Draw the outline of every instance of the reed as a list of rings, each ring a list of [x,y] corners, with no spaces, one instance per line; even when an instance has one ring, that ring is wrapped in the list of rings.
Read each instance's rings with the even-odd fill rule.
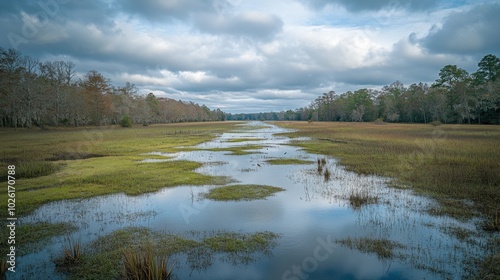
[[[123,254],[124,279],[131,280],[167,280],[172,278],[173,265],[169,265],[169,259],[165,256],[161,257],[155,256],[153,249],[148,247],[138,252],[129,249],[125,250]]]

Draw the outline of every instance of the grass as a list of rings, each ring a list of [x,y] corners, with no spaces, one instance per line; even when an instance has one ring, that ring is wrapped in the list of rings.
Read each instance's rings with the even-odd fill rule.
[[[372,174],[394,178],[392,185],[410,187],[422,194],[429,195],[441,202],[442,207],[434,212],[458,218],[467,219],[471,217],[470,213],[478,213],[490,224],[494,226],[498,223],[498,210],[500,208],[500,151],[498,147],[500,136],[500,126],[462,125],[444,125],[436,126],[421,124],[393,124],[379,125],[371,123],[293,122],[275,122],[280,126],[298,131],[285,134],[292,137],[308,136],[316,140],[309,141],[299,141],[294,144],[305,148],[309,152],[336,157],[346,169],[361,174]],[[474,202],[472,206],[468,206],[470,201]]]
[[[156,256],[152,248],[149,246],[146,248],[142,248],[138,251],[133,251],[129,249],[124,251],[123,263],[124,269],[124,279],[131,280],[167,280],[172,278],[173,265],[169,265],[168,257],[165,256],[161,257]]]
[[[72,238],[67,238],[67,246],[63,248],[63,263],[73,265],[82,260],[83,256],[84,256],[84,252],[82,243],[79,241],[74,241],[70,239]]]
[[[261,185],[230,185],[228,186],[220,187],[212,189],[203,196],[209,199],[223,201],[253,200],[260,199],[264,199],[276,193],[285,190],[283,188]]]
[[[256,259],[258,255],[267,252],[276,245],[276,240],[280,235],[269,232],[259,232],[246,234],[229,232],[212,232],[199,240],[187,239],[178,235],[167,234],[140,227],[130,227],[115,231],[94,241],[85,248],[87,253],[82,256],[81,261],[72,264],[59,261],[59,270],[65,273],[68,279],[160,279],[158,278],[142,278],[145,274],[171,276],[175,274],[174,265],[169,261],[177,254],[187,254],[189,267],[201,269],[211,265],[210,260],[219,255],[241,264]],[[127,275],[135,275],[135,278],[127,278]]]
[[[296,159],[292,158],[280,158],[278,159],[272,159],[266,160],[266,162],[272,165],[289,165],[306,164],[310,164],[314,162],[307,160]]]
[[[396,256],[393,250],[400,248],[405,248],[405,246],[399,243],[385,239],[361,238],[353,238],[349,237],[345,239],[336,240],[336,242],[350,249],[355,249],[365,253],[372,253],[376,254],[379,259],[390,259]]]
[[[263,138],[235,138],[227,140],[227,142],[234,143],[244,142],[251,141],[257,141],[266,140]]]
[[[40,222],[33,224],[16,224],[16,243],[18,244],[16,253],[20,256],[25,255],[31,252],[35,252],[42,248],[53,236],[67,235],[78,229],[74,225],[67,223],[57,223],[53,224],[46,222]],[[8,229],[2,222],[2,229],[0,232],[0,236],[1,240],[7,240],[9,233]],[[1,249],[6,249],[7,247]]]
[[[260,145],[245,145],[243,146],[239,146],[223,148],[216,148],[204,149],[202,150],[215,151],[226,151],[228,155],[245,155],[259,153],[251,150],[258,150],[263,148],[266,146]]]
[[[82,128],[24,129],[0,129],[0,139],[4,149],[0,157],[0,170],[7,170],[8,165],[16,165],[16,214],[21,215],[28,214],[41,205],[55,200],[82,198],[120,192],[132,195],[156,191],[162,188],[187,184],[194,185],[228,183],[225,178],[202,175],[193,171],[201,164],[187,161],[178,161],[154,163],[141,163],[140,161],[149,157],[146,153],[154,151],[168,153],[182,150],[181,146],[193,146],[212,139],[220,133],[234,129],[236,123],[192,123],[137,126],[130,128],[122,128],[118,126]],[[6,209],[7,192],[0,193],[0,208]],[[0,214],[3,218],[6,213]]]
[[[8,269],[7,260],[5,257],[2,257],[0,261],[1,261],[0,266],[0,278],[1,280],[5,280],[6,278],[6,274]]]
[[[371,204],[375,204],[378,202],[378,198],[379,197],[370,195],[368,190],[356,189],[351,191],[348,198],[350,204],[352,208],[357,209],[361,208],[364,205]]]

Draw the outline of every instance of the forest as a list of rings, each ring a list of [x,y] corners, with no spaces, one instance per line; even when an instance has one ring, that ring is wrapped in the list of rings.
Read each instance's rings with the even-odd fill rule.
[[[441,69],[435,82],[431,85],[424,83],[416,83],[406,86],[398,81],[378,89],[369,89],[365,88],[340,94],[330,91],[319,96],[307,106],[293,110],[247,114],[227,114],[218,109],[212,110],[205,106],[156,96],[152,93],[140,95],[136,86],[127,82],[122,86],[113,86],[110,80],[97,71],[91,69],[81,79],[75,80],[75,64],[67,61],[53,61],[41,62],[36,58],[24,56],[17,50],[0,48],[0,127],[9,127],[107,125],[114,124],[130,125],[134,123],[142,124],[199,121],[250,120],[293,120],[366,122],[373,121],[415,123],[426,123],[436,121],[444,123],[463,123],[500,124],[500,59],[492,54],[485,55],[478,64],[478,70],[471,74],[456,65],[446,65]]]
[[[332,91],[323,94],[317,98],[308,106],[294,110],[249,114],[227,114],[226,119],[231,120],[292,120],[366,122],[378,120],[387,122],[426,123],[434,121],[445,123],[467,123],[500,124],[500,59],[494,55],[490,54],[483,57],[479,63],[477,71],[471,74],[455,65],[446,65],[440,70],[438,79],[431,85],[424,83],[415,83],[407,86],[397,81],[378,90],[362,88],[353,92],[349,91],[339,95]]]
[[[83,78],[75,80],[75,64],[67,61],[53,61],[41,62],[36,58],[24,56],[17,50],[0,48],[0,127],[67,126],[99,125],[120,124],[128,126],[134,123],[144,124],[195,121],[217,121],[226,119],[224,113],[219,110],[211,110],[207,107],[190,102],[177,101],[172,99],[156,97],[152,92],[144,96],[137,93],[138,89],[134,85],[127,82],[124,86],[113,86],[110,80],[95,70],[88,71]]]

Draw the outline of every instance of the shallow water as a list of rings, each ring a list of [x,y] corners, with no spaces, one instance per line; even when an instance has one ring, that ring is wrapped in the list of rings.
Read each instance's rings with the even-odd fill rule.
[[[265,146],[247,155],[231,155],[227,152],[205,150],[165,154],[165,160],[188,160],[205,163],[197,172],[220,176],[228,176],[242,184],[260,184],[276,186],[287,189],[264,200],[221,202],[202,199],[200,195],[217,186],[183,186],[164,189],[158,192],[131,197],[121,194],[116,194],[87,199],[54,202],[42,206],[34,213],[21,219],[20,223],[49,222],[69,222],[80,228],[70,238],[87,243],[121,228],[136,226],[184,236],[191,231],[207,232],[222,230],[245,233],[268,231],[280,234],[275,247],[267,254],[258,257],[256,261],[248,264],[234,264],[223,258],[215,258],[211,266],[193,271],[185,262],[187,256],[180,254],[173,257],[177,260],[174,272],[178,279],[423,279],[462,278],[463,261],[482,254],[483,239],[476,237],[476,242],[463,242],[444,232],[446,227],[458,227],[475,230],[473,222],[465,223],[450,218],[430,216],[424,210],[434,205],[435,201],[415,195],[410,191],[386,187],[387,179],[373,176],[361,176],[346,171],[332,158],[326,158],[331,177],[327,180],[318,174],[316,160],[321,156],[310,154],[290,144],[290,138],[274,135],[287,130],[267,124],[255,122],[245,124],[256,128],[221,134],[215,140],[196,146],[201,149],[220,148],[255,144]],[[43,249],[18,258],[18,268],[14,279],[54,279],[65,277],[55,273],[51,258],[59,254],[65,238],[56,236]],[[406,248],[394,250],[398,257],[390,259],[379,259],[375,253],[364,253],[344,247],[333,241],[348,237],[384,238],[404,244]],[[379,198],[376,203],[353,208],[347,198],[351,192],[361,190]],[[269,165],[265,160],[277,158],[304,159],[314,163],[303,165]],[[256,140],[242,142],[230,142],[239,138],[252,138]],[[146,160],[149,164],[156,164],[158,152],[152,151],[156,159]]]

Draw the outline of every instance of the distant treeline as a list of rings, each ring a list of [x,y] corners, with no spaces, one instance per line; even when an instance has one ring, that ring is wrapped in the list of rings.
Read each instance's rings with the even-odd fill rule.
[[[379,120],[389,122],[412,122],[425,123],[433,121],[438,121],[446,123],[481,123],[500,124],[500,59],[490,54],[485,56],[478,64],[478,70],[471,74],[455,65],[447,65],[440,70],[438,79],[430,86],[424,83],[412,84],[407,87],[398,81],[384,87],[380,90],[362,89],[353,92],[349,91],[339,95],[332,91],[325,93],[314,100],[309,106],[293,110],[251,114],[227,114],[226,119],[231,120],[303,120],[326,121],[370,121]]]
[[[127,83],[122,87],[114,87],[108,79],[98,72],[93,70],[87,73],[82,80],[74,81],[75,69],[75,63],[65,61],[41,62],[35,58],[23,55],[14,49],[6,50],[0,47],[0,126],[18,127],[72,125],[70,126],[119,124],[124,118],[130,122],[143,124],[194,121],[213,121],[225,119],[225,114],[219,110],[211,110],[203,105],[178,101],[166,98],[157,98],[152,92],[145,96],[138,95],[138,90],[133,84]]]

